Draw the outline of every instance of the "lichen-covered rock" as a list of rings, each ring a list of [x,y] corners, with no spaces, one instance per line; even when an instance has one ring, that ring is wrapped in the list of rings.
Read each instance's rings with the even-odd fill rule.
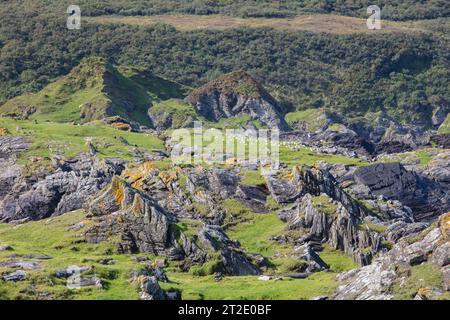
[[[8,192],[0,192],[0,220],[8,222],[27,218],[33,220],[37,220],[75,210],[81,208],[85,200],[90,196],[98,192],[109,182],[113,175],[118,174],[124,169],[124,162],[117,160],[102,160],[95,158],[90,158],[82,155],[71,160],[55,160],[52,165],[49,160],[41,159],[42,165],[38,163],[31,163],[14,171],[16,175],[12,180],[10,175],[1,174],[0,181],[8,181]]]
[[[88,242],[98,242],[106,240],[112,235],[120,235],[119,251],[131,253],[136,252],[150,252],[156,255],[160,255],[180,260],[188,257],[193,261],[204,261],[205,255],[197,246],[175,226],[175,217],[161,207],[151,198],[141,191],[133,188],[116,176],[105,190],[92,199],[91,204],[86,208],[88,216],[92,217],[94,225],[87,230],[85,235]]]

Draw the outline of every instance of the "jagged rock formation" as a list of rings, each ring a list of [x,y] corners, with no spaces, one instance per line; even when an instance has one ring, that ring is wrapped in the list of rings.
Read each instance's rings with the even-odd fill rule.
[[[304,230],[306,234],[296,241],[301,244],[308,243],[312,244],[328,242],[333,248],[342,250],[353,257],[360,264],[368,264],[375,253],[383,249],[381,244],[384,237],[368,228],[366,221],[373,221],[382,222],[376,216],[343,191],[332,176],[327,171],[311,168],[293,168],[291,181],[281,180],[283,185],[287,185],[291,189],[297,190],[295,199],[291,197],[290,201],[295,201],[294,205],[279,212],[280,218],[288,223],[288,228]],[[276,198],[278,190],[273,188],[274,180],[280,185],[280,180],[271,179],[268,187]]]
[[[282,130],[287,130],[288,126],[282,116],[282,110],[274,98],[255,80],[245,72],[239,71],[224,76],[211,82],[203,87],[198,89],[189,95],[185,100],[190,104],[194,106],[199,114],[208,120],[216,122],[223,118],[228,118],[238,116],[249,116],[253,120],[257,120],[271,128],[276,128]]]
[[[187,258],[195,262],[200,262],[206,260],[206,254],[201,250],[175,226],[175,217],[161,207],[151,198],[142,192],[131,187],[124,181],[115,177],[107,188],[93,198],[86,209],[88,217],[92,217],[94,224],[86,233],[86,241],[95,243],[109,239],[111,235],[120,235],[119,251],[130,253],[141,251],[169,257],[176,260],[181,260]]]
[[[71,160],[39,158],[33,158],[25,165],[14,165],[7,167],[0,176],[0,219],[6,222],[23,219],[37,220],[75,210],[80,209],[87,198],[101,190],[110,180],[114,174],[119,174],[124,168],[123,161],[110,159],[104,160],[89,157],[82,154]]]
[[[256,267],[248,260],[237,241],[231,241],[219,226],[205,226],[199,234],[199,239],[206,248],[220,253],[220,258],[221,262],[215,271],[228,275],[253,275],[260,274],[260,270]]]
[[[445,189],[437,182],[424,176],[419,176],[415,172],[407,171],[400,163],[381,163],[357,169],[354,174],[354,178],[357,184],[352,187],[353,192],[362,197],[370,198],[371,195],[380,196],[389,200],[397,200],[409,207],[413,210],[415,220],[419,221],[429,219],[449,210],[450,208],[450,200],[448,192],[448,183]],[[445,174],[445,165],[443,169],[442,175]],[[446,177],[440,178],[445,182]],[[365,187],[369,188],[364,190]]]
[[[215,212],[216,201],[209,195],[203,198],[208,193],[198,192],[198,188],[208,187],[213,192],[225,196],[236,193],[238,178],[224,170],[217,170],[194,172],[189,172],[186,176],[186,190],[180,187],[178,171],[168,172],[160,171],[147,164],[127,170],[122,174],[126,180],[115,177],[109,186],[92,199],[85,209],[93,224],[86,233],[86,241],[95,243],[110,239],[111,235],[120,235],[119,252],[148,252],[178,260],[184,260],[184,265],[188,268],[193,264],[199,264],[211,259],[219,260],[214,270],[228,275],[240,275],[257,274],[261,272],[248,259],[238,243],[229,239],[218,224],[223,216]],[[183,233],[176,224],[177,218],[186,217],[201,219],[206,224],[198,234],[199,244]],[[193,206],[193,202],[207,204],[213,209],[210,217],[204,216],[196,211]],[[186,193],[196,194],[194,199],[190,199]]]
[[[338,276],[338,279],[345,284],[339,287],[333,297],[333,299],[340,300],[347,300],[351,299],[364,300],[386,300],[396,298],[392,290],[395,283],[401,284],[408,278],[408,271],[413,266],[426,262],[430,263],[439,267],[442,273],[444,289],[448,291],[449,289],[450,280],[448,276],[450,259],[449,252],[449,213],[441,216],[437,227],[427,229],[426,232],[422,232],[418,241],[414,241],[414,236],[404,238],[394,245],[392,250],[375,259],[371,265],[349,271]],[[430,292],[434,288],[425,288],[425,292]]]

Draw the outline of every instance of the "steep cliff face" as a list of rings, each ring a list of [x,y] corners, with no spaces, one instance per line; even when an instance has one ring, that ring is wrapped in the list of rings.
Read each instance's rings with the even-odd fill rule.
[[[253,120],[258,120],[262,123],[270,128],[276,128],[284,131],[289,129],[282,115],[282,111],[279,105],[276,101],[258,82],[245,72],[239,71],[224,76],[211,82],[195,91],[188,96],[185,101],[194,106],[199,114],[210,121],[216,122],[224,118],[244,116],[249,116]]]

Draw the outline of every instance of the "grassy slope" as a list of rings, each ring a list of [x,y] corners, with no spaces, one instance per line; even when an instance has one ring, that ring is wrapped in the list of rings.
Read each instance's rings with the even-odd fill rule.
[[[317,109],[309,109],[302,111],[293,112],[286,114],[285,119],[288,124],[292,127],[296,125],[302,125],[308,129],[309,131],[314,132],[319,129],[323,127],[328,123],[326,114],[323,108]]]
[[[32,298],[32,292],[48,292],[56,298],[63,299],[83,298],[90,299],[134,299],[138,298],[137,289],[127,283],[127,275],[129,270],[139,268],[127,255],[106,254],[110,250],[114,251],[114,243],[109,242],[96,245],[81,243],[75,243],[82,239],[79,235],[82,231],[64,231],[67,227],[83,220],[83,214],[80,210],[62,216],[37,222],[32,222],[16,227],[4,224],[0,225],[0,236],[1,242],[11,245],[15,251],[0,252],[0,258],[5,259],[13,253],[18,254],[41,254],[50,255],[53,259],[42,261],[43,269],[35,271],[30,271],[26,281],[14,283],[2,283],[1,287],[7,292],[3,294],[3,298],[15,299],[20,298]],[[65,286],[65,280],[58,279],[52,275],[56,271],[73,265],[94,267],[94,273],[101,277],[107,288],[103,290],[97,289],[83,289],[79,291],[72,291]],[[106,257],[112,257],[117,263],[110,266],[103,266],[94,261]],[[7,269],[0,269],[1,272]]]
[[[115,68],[103,59],[94,57],[83,60],[81,64],[72,70],[69,74],[50,84],[40,91],[34,94],[28,94],[14,98],[0,107],[0,114],[15,114],[22,115],[24,109],[37,109],[29,118],[41,121],[68,122],[82,123],[112,115],[118,115],[146,126],[151,126],[147,113],[148,109],[153,102],[174,97],[181,98],[186,94],[188,89],[175,83],[156,76],[147,71],[143,71],[135,68],[125,67]]]
[[[72,157],[81,152],[88,152],[89,149],[86,143],[86,138],[90,138],[93,144],[98,150],[99,157],[110,157],[128,159],[132,158],[130,151],[135,148],[142,148],[147,150],[156,149],[164,149],[163,141],[152,135],[121,131],[110,126],[100,125],[75,125],[62,123],[46,122],[38,122],[23,120],[15,120],[7,118],[0,118],[0,127],[7,128],[10,133],[14,135],[23,136],[32,141],[32,145],[28,151],[24,152],[21,156],[24,158],[28,156],[50,156],[56,154],[64,155],[68,157]],[[128,141],[129,145],[125,144],[117,138],[121,137]]]

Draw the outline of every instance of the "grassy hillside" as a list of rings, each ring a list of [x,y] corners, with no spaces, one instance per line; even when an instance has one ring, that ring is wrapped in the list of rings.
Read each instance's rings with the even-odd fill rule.
[[[173,97],[182,97],[184,93],[182,86],[156,76],[150,73],[134,68],[122,67],[118,70],[101,58],[93,57],[84,60],[67,75],[47,86],[42,90],[34,94],[26,94],[8,101],[0,107],[0,114],[17,118],[45,121],[83,123],[111,116],[120,116],[126,119],[134,121],[146,126],[152,126],[147,113],[152,102]]]
[[[98,152],[98,157],[110,157],[131,160],[139,150],[151,153],[151,149],[164,149],[164,142],[153,135],[138,133],[121,131],[111,126],[101,125],[76,125],[63,123],[47,122],[38,122],[23,120],[19,121],[7,118],[0,118],[0,128],[6,128],[12,135],[23,136],[32,142],[31,148],[19,156],[23,159],[32,156],[40,156],[63,155],[67,157],[72,157],[81,152],[89,152],[88,141],[94,145]]]
[[[86,56],[101,55],[114,65],[130,65],[188,86],[197,88],[224,74],[242,69],[248,72],[264,85],[272,95],[294,110],[324,107],[349,116],[363,116],[368,112],[382,111],[405,123],[431,126],[431,115],[436,108],[435,101],[450,101],[448,86],[449,64],[448,17],[440,20],[402,22],[402,26],[427,32],[411,32],[332,34],[328,33],[241,27],[236,29],[213,30],[202,28],[201,18],[189,22],[195,30],[183,33],[168,25],[140,26],[90,23],[84,19],[82,30],[70,31],[61,27],[67,21],[64,14],[53,14],[59,9],[47,10],[39,2],[27,6],[28,1],[0,4],[0,42],[4,54],[0,55],[0,103],[26,92],[36,92],[59,76],[67,74]],[[166,13],[176,11],[171,5],[212,6],[206,2],[176,2],[144,2],[139,6],[141,13],[165,5]],[[128,11],[124,2],[107,3],[113,14],[117,3],[121,8],[120,13],[132,14],[138,6],[134,1]],[[305,19],[305,26],[312,22],[312,30],[328,29],[326,24]],[[144,88],[142,94],[136,94],[136,103],[146,99],[153,96]],[[97,3],[94,15],[103,14],[107,2]],[[421,2],[420,7],[433,7],[439,4],[435,1]],[[343,18],[326,15],[324,19],[334,20]],[[214,9],[225,8],[221,2]],[[418,14],[422,11],[405,10]],[[230,10],[226,15],[235,16]],[[89,14],[89,9],[84,9],[85,14]],[[28,54],[22,54],[25,47]],[[116,104],[123,104],[120,98]],[[196,14],[203,12],[192,10]]]

